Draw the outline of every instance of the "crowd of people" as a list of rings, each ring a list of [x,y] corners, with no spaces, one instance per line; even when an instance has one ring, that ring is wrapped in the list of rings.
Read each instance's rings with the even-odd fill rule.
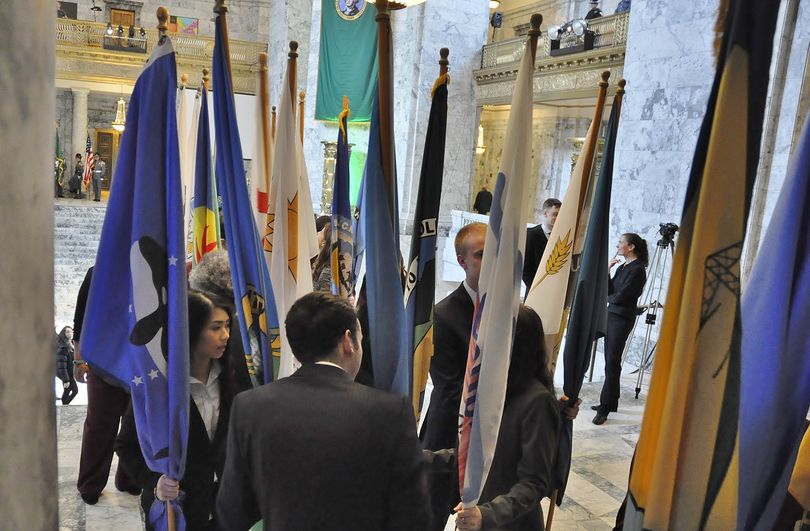
[[[556,398],[539,316],[530,308],[521,305],[516,325],[502,421],[492,464],[477,505],[463,508],[459,498],[457,450],[460,402],[487,225],[475,222],[459,230],[454,242],[458,262],[466,274],[460,286],[435,306],[434,353],[429,370],[434,389],[419,434],[410,400],[372,388],[368,379],[363,293],[356,303],[329,294],[329,222],[325,217],[318,227],[322,251],[313,263],[314,292],[299,299],[289,311],[284,324],[290,345],[302,367],[291,376],[254,389],[249,382],[237,326],[230,326],[236,315],[227,251],[208,254],[190,273],[188,303],[190,359],[189,433],[184,477],[173,478],[150,471],[141,453],[135,420],[127,393],[98,376],[81,357],[81,325],[93,269],[89,270],[79,293],[73,331],[75,380],[88,384],[88,409],[84,427],[78,489],[85,503],[96,504],[106,484],[114,451],[119,457],[115,488],[139,496],[145,516],[156,499],[162,502],[181,497],[188,530],[246,530],[261,520],[267,529],[442,530],[450,514],[455,513],[457,529],[537,530],[545,525],[539,500],[552,494],[552,474],[561,417],[576,418],[580,407]],[[606,381],[594,423],[599,424],[618,406],[619,361],[645,280],[646,244],[637,234],[624,234],[616,249],[625,261],[610,282],[609,338],[606,344]],[[526,266],[536,269],[561,203],[552,199],[544,204],[543,223],[530,231],[533,261]],[[535,274],[525,269],[524,280]]]

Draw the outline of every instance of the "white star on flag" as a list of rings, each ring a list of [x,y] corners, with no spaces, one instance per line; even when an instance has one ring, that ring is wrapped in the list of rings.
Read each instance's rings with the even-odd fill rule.
[[[133,305],[131,303],[128,308],[128,312],[131,313],[132,313],[133,309]]]
[[[177,257],[173,256],[172,255],[169,259],[169,264],[172,266],[176,266],[178,259]]]
[[[148,374],[149,378],[153,380],[158,377],[158,370],[156,369],[152,369]]]
[[[137,376],[135,376],[132,381],[133,384],[137,386],[143,383],[143,381],[141,377]]]

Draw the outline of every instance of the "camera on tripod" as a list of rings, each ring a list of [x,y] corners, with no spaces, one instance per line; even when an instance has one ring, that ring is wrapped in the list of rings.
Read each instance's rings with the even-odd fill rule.
[[[657,246],[662,247],[667,247],[674,243],[674,236],[679,229],[679,227],[676,223],[659,223],[659,233],[663,237],[657,242]]]

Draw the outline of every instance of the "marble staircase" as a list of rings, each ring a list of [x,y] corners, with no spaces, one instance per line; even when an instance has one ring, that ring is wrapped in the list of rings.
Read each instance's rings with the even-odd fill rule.
[[[106,210],[106,203],[95,203],[87,200],[59,199],[54,201],[54,316],[55,324],[58,329],[65,325],[72,325],[76,299],[80,286],[88,268],[94,264]]]

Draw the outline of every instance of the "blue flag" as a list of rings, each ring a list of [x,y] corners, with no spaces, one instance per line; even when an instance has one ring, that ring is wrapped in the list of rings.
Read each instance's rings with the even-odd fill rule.
[[[259,235],[252,212],[243,162],[243,157],[237,123],[224,24],[224,13],[216,16],[216,29],[213,62],[214,104],[214,117],[216,136],[216,158],[215,169],[217,190],[221,194],[226,238],[241,335],[251,377],[254,385],[271,381],[273,376],[270,337],[278,335],[278,322],[270,280]]]
[[[421,412],[430,363],[434,351],[433,342],[433,321],[435,290],[435,260],[437,240],[437,226],[443,177],[446,131],[448,90],[449,76],[443,73],[435,82],[432,95],[432,101],[422,163],[405,288],[405,298],[408,338],[408,351],[412,353],[414,371],[413,376],[412,398],[415,414],[418,419]]]
[[[737,524],[739,529],[771,529],[782,505],[796,458],[810,401],[810,232],[810,122],[806,122],[797,151],[793,159],[742,299],[742,349],[739,442],[739,501],[737,507]]]
[[[369,145],[361,192],[362,199],[360,231],[364,237],[366,268],[365,278],[369,319],[369,331],[375,387],[404,396],[410,396],[411,382],[411,365],[405,316],[402,280],[399,267],[398,228],[398,212],[390,213],[383,171],[379,117],[379,103],[375,96],[369,138]]]
[[[129,105],[126,130],[122,138],[113,186],[103,227],[86,309],[81,345],[83,354],[94,370],[104,374],[130,391],[140,446],[147,465],[153,471],[178,480],[183,478],[188,428],[189,381],[189,348],[183,214],[176,115],[176,62],[171,42],[168,38],[156,48],[136,83]],[[165,503],[155,501],[148,517],[157,530],[168,529]],[[174,505],[180,529],[184,528],[183,517],[175,500]]]
[[[349,153],[347,133],[347,125],[349,114],[348,107],[339,115],[339,129],[333,190],[331,217],[331,290],[333,294],[346,299],[354,293],[354,283],[352,263],[353,257],[352,217],[350,207],[350,193]]]

